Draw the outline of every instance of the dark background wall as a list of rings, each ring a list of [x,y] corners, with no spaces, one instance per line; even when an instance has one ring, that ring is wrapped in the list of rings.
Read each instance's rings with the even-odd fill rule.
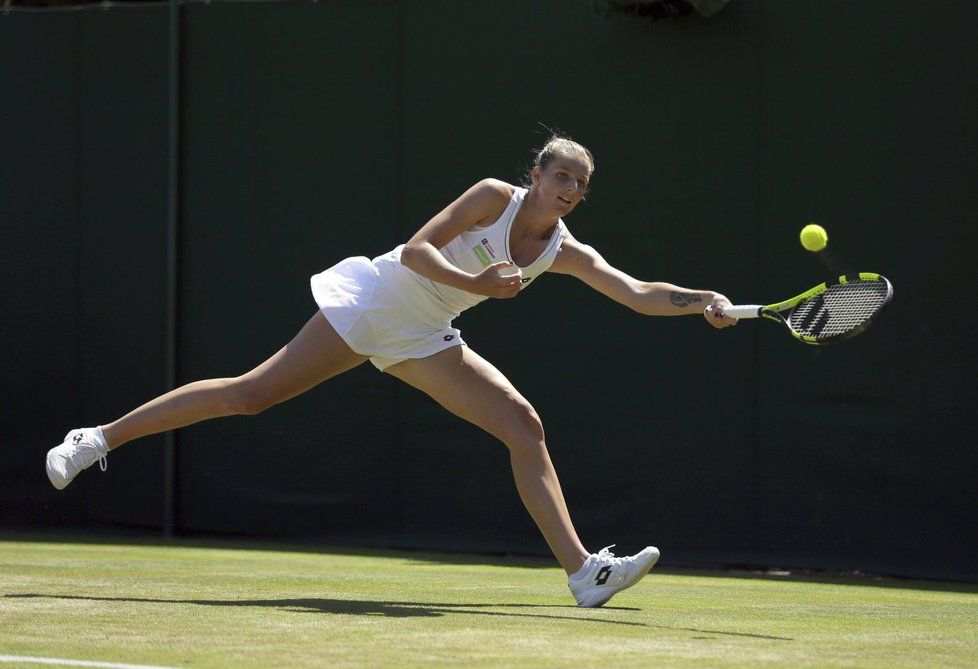
[[[871,332],[837,347],[804,347],[765,322],[716,333],[699,319],[650,319],[628,312],[567,277],[554,275],[512,301],[489,302],[458,319],[468,342],[509,376],[541,414],[571,512],[586,546],[658,544],[666,561],[841,568],[949,578],[976,578],[975,364],[968,256],[976,241],[978,5],[962,1],[925,9],[913,2],[735,2],[712,20],[599,19],[584,1],[466,3],[414,1],[186,5],[182,11],[178,375],[181,381],[243,373],[285,344],[314,310],[307,277],[349,255],[379,255],[402,241],[468,185],[488,175],[515,182],[545,135],[538,123],[561,128],[589,146],[598,159],[592,198],[566,221],[576,235],[634,276],[723,291],[735,301],[777,300],[843,271],[882,271],[896,284],[896,301]],[[112,454],[109,474],[88,473],[59,494],[44,479],[41,456],[73,426],[106,422],[164,390],[168,12],[166,6],[0,16],[0,83],[7,113],[0,135],[4,388],[1,527],[159,528],[163,518],[163,442],[156,436]],[[176,515],[177,531],[277,536],[342,543],[488,551],[547,552],[515,494],[504,447],[394,380],[365,365],[263,415],[208,422],[178,432]],[[801,250],[796,233],[812,219],[829,229],[830,248],[817,256]]]

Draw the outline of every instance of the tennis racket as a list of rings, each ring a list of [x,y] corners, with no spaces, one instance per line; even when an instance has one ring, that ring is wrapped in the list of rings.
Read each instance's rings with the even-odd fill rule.
[[[892,298],[893,288],[889,281],[881,275],[870,273],[844,275],[821,284],[789,300],[769,305],[737,305],[724,308],[723,315],[738,319],[763,317],[780,323],[797,339],[808,344],[819,345],[844,341],[866,330]]]

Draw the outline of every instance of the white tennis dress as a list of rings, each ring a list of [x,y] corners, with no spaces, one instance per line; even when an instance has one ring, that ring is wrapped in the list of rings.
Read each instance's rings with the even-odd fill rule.
[[[427,357],[452,346],[464,344],[459,330],[452,326],[452,321],[463,311],[485,300],[486,296],[470,293],[429,279],[404,266],[400,260],[403,244],[372,260],[362,256],[348,258],[321,273],[312,276],[310,281],[313,295],[325,317],[354,351],[370,357],[370,361],[380,370],[407,359]],[[491,264],[505,261],[515,264],[510,253],[510,234],[514,220],[528,190],[517,187],[504,212],[493,224],[483,227],[475,226],[463,232],[440,250],[442,254],[453,266],[471,274],[477,274]],[[567,232],[562,220],[558,220],[556,228],[545,250],[530,265],[520,268],[524,285],[532,281],[549,269]]]

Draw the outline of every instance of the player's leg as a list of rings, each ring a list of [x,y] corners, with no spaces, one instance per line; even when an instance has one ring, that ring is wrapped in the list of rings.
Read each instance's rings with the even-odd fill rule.
[[[465,346],[456,346],[424,359],[404,361],[387,369],[390,373],[425,392],[449,410],[491,433],[508,446],[515,479],[521,498],[561,565],[568,574],[568,585],[579,606],[592,607],[601,606],[617,593],[636,584],[658,560],[659,550],[650,546],[632,556],[616,557],[607,548],[590,556],[580,541],[570,519],[556,474],[547,452],[542,425],[534,409],[497,369]]]
[[[524,504],[539,528],[557,559],[568,574],[576,573],[590,555],[580,541],[571,521],[556,473],[546,447],[543,428],[537,413],[501,372],[466,346],[455,346],[427,358],[407,360],[384,370],[426,393],[451,412],[480,427],[499,439],[508,447],[517,488]]]
[[[136,438],[174,429],[217,417],[239,414],[256,414],[267,408],[297,395],[325,380],[364,362],[367,358],[352,351],[321,313],[317,312],[288,344],[263,363],[246,374],[237,377],[203,380],[184,385],[146,403],[117,420],[97,428],[87,428],[70,431],[63,444],[49,452],[47,463],[49,478],[56,487],[63,488],[83,469],[103,458],[106,452]]]
[[[136,438],[178,428],[212,418],[240,414],[253,415],[304,392],[325,380],[360,364],[368,358],[354,352],[336,332],[321,312],[317,312],[290,342],[267,360],[252,370],[238,377],[212,379],[194,382],[175,389],[143,405],[114,422],[101,426],[109,447],[113,449]]]

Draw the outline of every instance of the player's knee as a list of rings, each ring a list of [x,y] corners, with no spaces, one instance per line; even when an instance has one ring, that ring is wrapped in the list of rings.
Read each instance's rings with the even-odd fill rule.
[[[233,380],[228,389],[227,398],[229,413],[241,415],[257,415],[276,403],[259,384],[253,381],[239,378]]]
[[[507,423],[507,428],[501,438],[511,450],[537,450],[545,448],[545,437],[543,425],[538,414],[530,404],[523,401],[514,405],[512,417]]]

